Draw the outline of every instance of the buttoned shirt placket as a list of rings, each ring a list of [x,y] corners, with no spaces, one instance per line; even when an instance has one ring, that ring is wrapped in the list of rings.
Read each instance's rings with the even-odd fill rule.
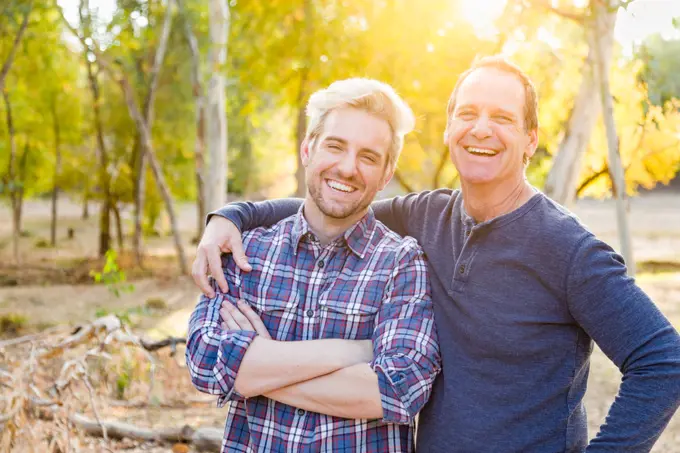
[[[300,301],[301,306],[303,323],[302,340],[312,340],[320,338],[319,302],[323,289],[326,276],[326,271],[331,260],[338,248],[336,240],[323,248],[315,236],[309,232],[304,244],[300,244],[301,250],[297,251],[314,255],[313,265],[305,292],[306,297]],[[305,451],[304,435],[307,411],[299,408],[295,411],[295,415],[291,429],[291,435],[288,444],[288,451]]]

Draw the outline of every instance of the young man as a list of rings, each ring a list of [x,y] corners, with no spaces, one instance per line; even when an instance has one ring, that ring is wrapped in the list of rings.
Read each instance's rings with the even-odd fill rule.
[[[392,176],[404,137],[413,127],[413,113],[388,85],[369,79],[350,79],[337,82],[311,96],[307,109],[310,124],[300,151],[306,173],[307,195],[300,210],[269,228],[257,228],[244,235],[245,249],[251,258],[250,272],[244,274],[229,256],[222,264],[228,290],[201,299],[190,320],[186,358],[194,385],[201,391],[220,395],[220,406],[230,400],[222,452],[282,452],[286,451],[335,452],[410,452],[414,443],[414,418],[428,398],[440,367],[426,267],[422,251],[413,238],[401,238],[376,220],[369,205]]]
[[[649,452],[680,403],[680,336],[630,276],[620,255],[590,233],[573,215],[527,184],[524,165],[537,149],[537,94],[527,75],[506,60],[493,57],[482,59],[460,77],[449,101],[445,140],[461,180],[461,190],[440,189],[374,203],[376,217],[398,233],[415,237],[427,253],[444,371],[433,387],[432,397],[420,415],[417,449],[426,452]],[[200,282],[209,256],[218,256],[220,248],[233,250],[239,263],[247,268],[236,226],[219,216],[227,217],[243,230],[271,222],[300,204],[285,200],[254,204],[229,205],[211,218],[195,263],[195,279]],[[599,433],[588,444],[587,421],[583,404],[593,340],[624,374],[620,390]]]

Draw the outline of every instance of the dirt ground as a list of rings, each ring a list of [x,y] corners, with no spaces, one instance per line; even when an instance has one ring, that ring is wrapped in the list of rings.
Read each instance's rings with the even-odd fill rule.
[[[35,246],[42,240],[49,240],[49,224],[50,208],[47,201],[31,201],[26,204],[24,229],[28,234],[21,238],[22,266],[12,265],[11,218],[6,204],[0,205],[0,316],[12,313],[25,316],[28,321],[27,332],[59,325],[75,326],[90,321],[103,311],[126,313],[139,333],[150,338],[161,338],[171,335],[184,335],[188,317],[199,295],[190,278],[178,274],[171,237],[166,236],[146,239],[150,271],[128,270],[135,291],[116,297],[103,286],[92,284],[87,270],[95,263],[97,240],[97,216],[93,205],[90,220],[81,220],[81,206],[63,199],[59,207],[58,243],[56,248]],[[680,327],[680,195],[658,194],[639,197],[630,201],[630,217],[635,260],[639,263],[638,281],[676,327]],[[225,412],[203,402],[187,409],[155,408],[145,410],[110,407],[102,414],[106,418],[114,418],[152,427],[184,424],[221,427]],[[621,374],[597,348],[593,356],[586,404],[591,435],[595,434],[616,394]],[[618,249],[618,241],[613,202],[587,200],[579,202],[574,211],[592,231]],[[161,394],[161,400],[169,404],[176,399],[173,391],[186,395],[193,395],[183,362],[183,351],[179,351],[177,359],[172,362],[179,378]],[[179,209],[179,224],[183,226],[182,236],[189,259],[193,259],[194,247],[191,243],[196,223],[193,205],[180,205]],[[676,415],[652,451],[668,453],[680,451],[680,415]],[[117,444],[109,447],[116,451],[139,451],[168,452],[171,447]],[[100,440],[90,438],[81,441],[79,451],[107,451]],[[165,307],[151,312],[143,309],[148,299],[163,299]],[[125,230],[129,232],[131,224],[129,211],[124,211]],[[74,228],[75,239],[67,239],[67,228]],[[130,256],[122,256],[122,263],[130,262]],[[197,391],[192,397],[201,398]]]

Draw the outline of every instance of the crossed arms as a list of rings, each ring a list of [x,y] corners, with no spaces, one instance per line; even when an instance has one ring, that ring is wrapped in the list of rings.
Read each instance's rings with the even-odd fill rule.
[[[345,418],[378,418],[395,423],[410,423],[429,397],[434,379],[441,368],[425,265],[420,248],[410,248],[400,256],[376,317],[374,334],[371,340],[326,339],[301,341],[278,341],[271,338],[257,315],[246,305],[239,305],[232,295],[222,293],[213,282],[214,298],[202,295],[190,321],[186,357],[193,384],[198,390],[220,396],[218,404],[261,395],[298,408]]]

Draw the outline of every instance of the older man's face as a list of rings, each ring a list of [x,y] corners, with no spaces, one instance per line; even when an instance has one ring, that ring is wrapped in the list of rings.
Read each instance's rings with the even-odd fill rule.
[[[469,74],[459,87],[446,138],[452,160],[460,174],[463,185],[505,186],[510,191],[524,176],[523,155],[532,156],[535,149],[537,139],[536,131],[526,131],[524,121],[525,92],[521,81],[513,74],[493,68],[480,68]]]

